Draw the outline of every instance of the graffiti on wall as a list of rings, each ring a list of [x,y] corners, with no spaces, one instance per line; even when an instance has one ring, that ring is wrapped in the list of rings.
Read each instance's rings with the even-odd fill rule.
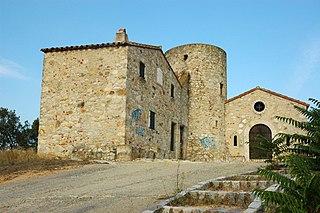
[[[142,110],[138,108],[136,109],[134,109],[131,114],[132,119],[135,120],[139,120],[141,118]]]
[[[136,134],[140,136],[144,136],[144,128],[140,126],[136,126]]]
[[[145,131],[144,127],[140,126],[143,121],[141,120],[142,110],[138,108],[137,108],[133,110],[131,114],[132,120],[131,119],[130,123],[134,128],[135,126],[135,133],[139,136],[144,136],[145,132]]]
[[[200,142],[202,146],[202,147],[206,148],[215,149],[216,147],[214,140],[214,138],[206,136],[202,137],[200,137]]]

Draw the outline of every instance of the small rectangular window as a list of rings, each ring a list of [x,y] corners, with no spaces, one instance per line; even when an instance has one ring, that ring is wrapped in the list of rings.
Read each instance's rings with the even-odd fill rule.
[[[176,124],[172,122],[171,125],[171,132],[170,147],[170,151],[174,151],[175,139],[175,128]]]
[[[145,78],[145,64],[144,63],[140,61],[139,72],[139,77],[143,78],[144,80]]]
[[[150,112],[149,128],[151,129],[155,129],[155,112],[151,111]]]
[[[220,96],[224,95],[223,94],[223,86],[224,86],[221,82],[220,85]]]
[[[171,97],[174,97],[174,86],[175,85],[171,84]]]
[[[237,140],[237,136],[235,134],[234,138],[233,143],[234,141],[234,146],[237,146],[238,145]]]

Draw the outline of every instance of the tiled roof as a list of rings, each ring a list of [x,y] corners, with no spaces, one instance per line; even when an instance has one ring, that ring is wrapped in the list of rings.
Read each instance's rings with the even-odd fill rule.
[[[227,100],[226,101],[225,103],[233,102],[232,101],[242,97],[253,92],[257,90],[260,90],[273,95],[289,100],[305,106],[307,107],[311,106],[310,105],[304,102],[300,101],[296,99],[291,98],[287,96],[274,92],[270,90],[258,87],[254,88],[250,90],[239,95]]]
[[[75,50],[92,49],[105,48],[109,47],[126,46],[133,46],[151,49],[163,50],[161,46],[155,46],[151,45],[143,44],[132,42],[116,42],[118,43],[113,42],[113,43],[91,44],[87,45],[72,46],[60,47],[45,48],[42,48],[41,51],[45,53],[50,52],[55,52],[64,51]]]

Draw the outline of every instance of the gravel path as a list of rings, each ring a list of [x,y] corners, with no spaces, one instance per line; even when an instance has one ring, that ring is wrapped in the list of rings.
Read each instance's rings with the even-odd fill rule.
[[[88,165],[80,169],[73,170],[46,177],[41,177],[36,179],[8,184],[0,187],[0,212],[90,212],[109,212],[130,213],[141,212],[151,206],[161,198],[167,197],[171,195],[175,192],[177,183],[177,170],[179,167],[180,182],[179,187],[187,188],[201,181],[221,176],[241,173],[254,170],[264,164],[260,163],[212,163],[181,161],[177,162],[178,161],[158,160],[153,161],[141,160],[140,161],[109,164],[100,164]]]

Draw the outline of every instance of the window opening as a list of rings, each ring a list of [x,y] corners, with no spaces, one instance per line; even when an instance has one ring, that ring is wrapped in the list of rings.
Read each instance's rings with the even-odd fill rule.
[[[237,136],[235,134],[234,138],[233,143],[234,141],[234,146],[237,146],[238,145],[237,140]]]
[[[175,139],[174,141],[175,137],[175,126],[176,124],[172,122],[171,125],[171,134],[170,147],[170,151],[174,151],[174,145]]]
[[[184,56],[184,60],[185,62],[188,58],[188,55],[186,53]]]
[[[182,124],[180,127],[180,159],[184,159],[184,127]]]
[[[140,61],[139,76],[140,77],[144,79],[145,79],[145,64],[144,63]]]
[[[174,97],[174,86],[175,85],[171,84],[171,97]]]
[[[222,97],[223,93],[223,85],[224,84],[220,83],[220,94]]]
[[[151,129],[155,129],[155,112],[151,111],[150,112],[150,120],[149,124],[150,122],[149,127]]]
[[[258,112],[262,112],[265,108],[265,104],[263,102],[259,101],[254,104],[254,109]]]

